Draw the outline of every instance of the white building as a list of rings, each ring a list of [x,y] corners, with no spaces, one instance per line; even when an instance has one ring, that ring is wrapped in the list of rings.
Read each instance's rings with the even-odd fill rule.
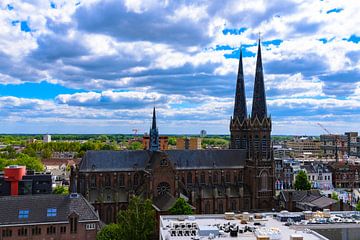
[[[301,170],[305,171],[312,186],[312,188],[324,190],[328,190],[333,188],[332,181],[332,173],[329,168],[325,165],[320,163],[310,163],[312,164],[307,164],[300,166]],[[293,178],[296,179],[296,173]]]
[[[51,135],[50,134],[47,134],[43,135],[43,141],[44,143],[48,143],[51,142]]]

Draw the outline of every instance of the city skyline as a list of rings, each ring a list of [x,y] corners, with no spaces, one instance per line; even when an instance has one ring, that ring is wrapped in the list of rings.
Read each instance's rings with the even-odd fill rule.
[[[326,1],[276,1],[262,2],[228,1],[219,5],[206,1],[196,4],[189,2],[176,3],[149,1],[84,1],[39,1],[33,3],[4,1],[0,6],[0,22],[3,27],[0,31],[0,97],[1,133],[132,133],[132,129],[139,129],[139,133],[148,132],[150,125],[153,105],[157,108],[157,121],[160,134],[198,134],[203,128],[210,134],[229,134],[229,121],[234,105],[235,87],[240,44],[242,45],[246,96],[249,110],[251,107],[258,35],[261,31],[262,51],[268,111],[272,118],[274,135],[319,135],[325,133],[316,123],[320,123],[333,133],[342,133],[348,131],[360,131],[359,121],[360,113],[360,50],[359,46],[360,36],[356,14],[360,9],[360,4],[355,1],[340,2]]]

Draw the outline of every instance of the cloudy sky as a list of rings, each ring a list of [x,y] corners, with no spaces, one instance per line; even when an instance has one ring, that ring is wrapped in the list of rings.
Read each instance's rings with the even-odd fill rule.
[[[324,132],[316,123],[322,123],[330,132],[360,131],[360,2],[356,0],[254,0],[214,1],[126,0],[122,2],[118,0],[30,0],[16,1],[0,0],[0,133],[131,133],[133,129],[139,129],[140,134],[149,130],[153,104],[157,107],[160,133],[194,134],[205,128],[209,134],[229,134],[229,119],[232,113],[240,43],[243,49],[246,91],[249,113],[251,108],[258,33],[261,32],[262,48],[268,109],[273,121],[273,134],[317,135]]]

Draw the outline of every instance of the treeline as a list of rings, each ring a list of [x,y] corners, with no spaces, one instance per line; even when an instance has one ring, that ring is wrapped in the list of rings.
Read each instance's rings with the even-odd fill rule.
[[[0,152],[0,171],[2,171],[6,166],[13,165],[17,165],[26,166],[27,169],[31,169],[38,172],[42,172],[44,170],[44,166],[40,160],[36,156],[34,157],[28,155],[24,153],[18,153],[11,147],[9,146],[5,148]]]

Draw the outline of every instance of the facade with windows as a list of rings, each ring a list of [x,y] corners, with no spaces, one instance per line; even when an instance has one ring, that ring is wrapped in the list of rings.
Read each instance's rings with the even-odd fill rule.
[[[6,240],[7,239],[50,239],[54,240],[59,239],[96,239],[96,234],[99,228],[99,216],[91,205],[81,196],[77,194],[70,194],[69,196],[48,194],[46,195],[39,195],[19,196],[15,197],[11,196],[0,198],[0,239]]]

